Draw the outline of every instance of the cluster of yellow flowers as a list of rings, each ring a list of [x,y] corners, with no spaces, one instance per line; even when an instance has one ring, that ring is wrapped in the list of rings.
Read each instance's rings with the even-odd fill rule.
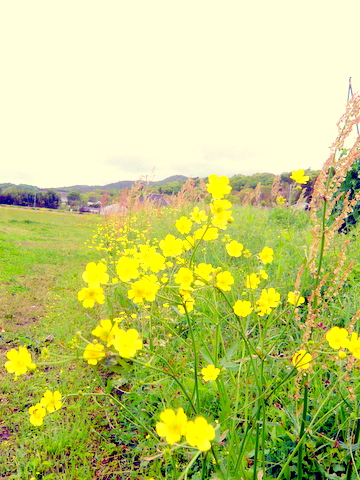
[[[344,359],[347,355],[345,351],[339,349],[347,349],[355,358],[360,359],[360,337],[356,332],[352,332],[349,338],[349,332],[344,328],[336,326],[330,329],[326,334],[326,339],[329,343],[330,347],[336,350],[340,350],[338,354],[339,358]]]
[[[62,394],[58,391],[51,392],[50,390],[46,390],[44,394],[39,403],[29,408],[30,419],[30,423],[35,426],[42,426],[44,418],[47,413],[52,413],[62,407]]]
[[[90,262],[86,267],[85,273],[83,271],[82,277],[85,282],[88,283],[88,287],[81,289],[78,294],[78,299],[83,302],[83,306],[86,308],[92,308],[96,302],[100,304],[103,304],[105,300],[105,297],[103,289],[100,285],[105,284],[109,281],[109,275],[105,272],[107,272],[107,267],[104,263],[100,262],[97,264],[94,262]]]
[[[339,350],[338,357],[342,360],[346,358],[347,354],[344,349],[348,350],[356,359],[360,359],[360,337],[356,332],[352,332],[349,338],[349,332],[344,328],[336,326],[332,328],[326,333],[325,337],[331,348]],[[291,362],[298,370],[304,369],[308,369],[313,359],[312,355],[304,349],[301,349],[293,355]],[[297,292],[291,292],[299,303],[303,297],[295,296]]]
[[[160,414],[160,418],[161,422],[157,422],[156,426],[156,430],[159,436],[165,438],[170,445],[180,442],[181,439],[184,435],[187,442],[190,446],[195,447],[202,451],[208,451],[211,447],[211,442],[215,437],[215,430],[213,426],[202,416],[196,417],[194,421],[188,420],[183,408],[180,407],[176,412],[171,409],[167,409]]]
[[[137,351],[142,349],[143,344],[136,329],[132,329],[124,330],[119,328],[118,321],[114,319],[114,323],[109,319],[102,319],[99,324],[92,332],[92,334],[104,342],[108,348],[113,347],[115,351],[109,351],[109,355],[119,355],[123,358],[133,358],[136,354]],[[85,349],[83,357],[90,365],[95,365],[106,356],[105,349],[105,345],[95,340],[93,342],[88,344]]]

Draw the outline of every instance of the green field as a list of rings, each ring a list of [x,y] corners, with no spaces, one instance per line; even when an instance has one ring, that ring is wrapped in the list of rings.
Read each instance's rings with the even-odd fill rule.
[[[0,207],[0,351],[4,365],[8,351],[26,345],[38,368],[14,379],[3,367],[0,371],[0,478],[21,480],[60,479],[66,480],[155,479],[292,479],[298,478],[344,480],[359,479],[360,461],[357,457],[360,429],[358,356],[354,342],[331,348],[324,335],[335,326],[358,332],[360,270],[357,260],[360,248],[356,229],[349,235],[336,235],[325,245],[315,242],[308,212],[296,212],[285,208],[265,209],[250,207],[233,208],[232,218],[211,240],[193,233],[202,226],[209,230],[206,220],[196,223],[193,204],[182,208],[140,213],[135,217],[112,219],[99,226],[100,217]],[[176,412],[181,407],[191,421],[200,416],[216,429],[210,448],[191,446],[190,434],[172,442],[156,426],[166,408]],[[136,329],[143,343],[134,355],[117,354],[110,342],[90,334],[103,318],[124,329]],[[104,287],[105,302],[86,309],[76,296],[85,285],[82,275],[88,262],[106,263],[109,279]],[[39,401],[46,390],[60,391],[64,400],[62,409],[46,415],[42,426],[30,424],[28,409]],[[89,365],[83,358],[85,346],[101,344],[106,352],[96,365]],[[144,270],[126,279],[125,266],[117,267],[121,258]],[[288,302],[288,293],[294,291],[297,280],[303,302],[298,307]],[[305,369],[294,362],[295,353],[303,350],[312,356]],[[205,380],[202,371],[208,364],[220,369],[215,380]],[[168,239],[168,255],[162,242],[170,233],[186,245],[179,254],[172,239]],[[243,244],[240,255],[230,254],[226,247],[232,241]],[[141,282],[149,277],[156,292],[153,299]],[[262,261],[263,247],[272,248],[274,259]],[[250,311],[243,315],[233,305],[247,301]],[[201,264],[213,266],[208,276],[198,273]],[[188,236],[186,219],[174,226],[179,218],[186,217],[193,239]],[[256,285],[247,283],[253,273]],[[208,211],[208,205],[198,205]]]

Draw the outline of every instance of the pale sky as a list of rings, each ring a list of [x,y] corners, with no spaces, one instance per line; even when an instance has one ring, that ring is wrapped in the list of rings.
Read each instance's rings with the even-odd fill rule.
[[[216,0],[0,0],[0,182],[25,183],[44,188],[81,184],[102,185],[123,180],[135,180],[154,171],[154,181],[176,174],[204,177],[212,173],[220,175],[249,174],[260,172],[279,173],[301,168],[321,169],[337,133],[336,123],[345,110],[350,76],[354,93],[360,91],[359,0]]]

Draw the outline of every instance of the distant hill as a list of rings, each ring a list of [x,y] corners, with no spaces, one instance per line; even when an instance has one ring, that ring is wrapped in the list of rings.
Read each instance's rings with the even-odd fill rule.
[[[54,189],[54,190],[66,192],[71,191],[77,191],[81,193],[85,193],[93,191],[98,189],[103,190],[122,190],[126,188],[130,188],[137,182],[133,181],[121,181],[112,183],[100,186],[101,185],[86,186],[88,185],[75,185],[67,187],[63,187]],[[177,181],[178,182],[184,182],[189,178],[182,175],[174,175],[159,181],[150,181],[148,185],[158,185],[165,184]]]
[[[28,185],[22,184],[4,183],[0,183],[0,192],[8,188],[13,187],[29,191],[41,191],[52,190],[60,192],[64,192],[77,191],[81,193],[85,193],[92,192],[98,189],[103,190],[122,190],[126,188],[130,188],[137,182],[133,181],[128,181],[126,180],[104,185],[74,185],[66,187],[52,188],[39,188],[35,186]],[[182,175],[174,175],[159,181],[150,181],[148,185],[158,185],[165,184],[173,182],[184,182],[189,178]]]
[[[0,191],[2,191],[12,187],[14,187],[17,189],[33,192],[42,190],[38,188],[38,187],[25,184],[18,184],[18,185],[10,183],[1,183],[0,186]]]

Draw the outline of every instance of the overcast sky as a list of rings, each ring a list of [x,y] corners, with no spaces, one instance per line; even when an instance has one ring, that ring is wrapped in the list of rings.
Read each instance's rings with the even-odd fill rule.
[[[204,177],[212,173],[229,176],[259,172],[279,173],[301,168],[321,169],[337,133],[336,123],[344,112],[350,76],[354,92],[360,91],[359,0],[236,0],[96,0],[0,0],[0,182],[25,183],[42,187],[59,187],[80,184],[101,185],[122,180],[135,180],[154,171],[153,178],[159,180],[175,174]]]

